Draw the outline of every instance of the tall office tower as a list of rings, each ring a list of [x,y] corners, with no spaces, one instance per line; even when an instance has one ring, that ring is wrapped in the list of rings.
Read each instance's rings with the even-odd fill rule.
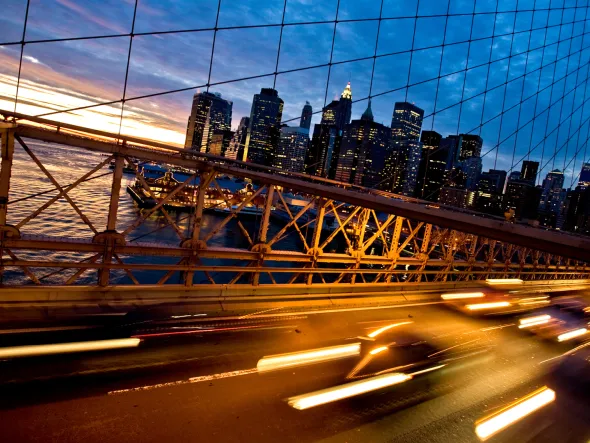
[[[275,155],[273,166],[287,172],[295,172],[299,173],[304,171],[304,162],[309,143],[309,128],[283,126],[280,131],[280,140]]]
[[[246,159],[244,156],[247,138],[249,123],[250,120],[249,117],[242,117],[240,121],[239,125],[232,138],[230,144],[230,151],[235,153],[235,159],[241,161],[245,161]]]
[[[422,151],[418,171],[415,195],[418,198],[422,198],[430,200],[434,191],[439,189],[444,183],[447,158],[440,146],[442,138],[441,134],[434,131],[430,131],[424,130],[421,135]],[[436,199],[432,201],[438,201],[438,192],[436,192]]]
[[[415,192],[420,163],[421,151],[420,135],[424,111],[411,103],[405,102],[396,102],[393,111],[391,127],[391,151],[387,159],[386,172],[389,179],[387,189],[393,192],[409,196],[413,196]]]
[[[212,136],[216,133],[231,130],[232,110],[233,102],[222,99],[220,94],[216,93],[202,92],[194,94],[190,117],[188,121],[187,133],[185,143],[185,148],[201,152],[209,152],[209,147]]]
[[[504,211],[502,203],[503,199],[503,192],[506,176],[506,171],[496,170],[491,169],[487,172],[483,172],[480,176],[477,186],[477,192],[476,196],[475,209],[481,212],[501,216]]]
[[[534,185],[536,181],[539,166],[539,162],[533,161],[528,161],[524,160],[522,165],[520,179],[531,182]]]
[[[424,113],[422,109],[408,102],[396,102],[394,108],[391,126],[393,140],[410,140],[419,141]]]
[[[374,188],[381,188],[385,178],[385,163],[390,143],[390,128],[378,123],[374,122],[370,101],[360,120],[354,120],[344,128],[338,161],[336,168],[335,179],[344,182]]]
[[[459,155],[459,159],[463,160],[467,159],[471,157],[480,157],[483,144],[483,140],[480,136],[472,134],[460,134],[461,140]]]
[[[590,163],[584,163],[581,170],[578,182],[578,186],[586,188],[590,187]]]
[[[273,164],[274,155],[279,143],[281,122],[284,102],[279,96],[276,90],[269,88],[262,88],[260,93],[254,95],[252,106],[244,156],[249,162],[269,166]]]
[[[540,196],[540,188],[536,187],[528,180],[523,180],[519,178],[509,178],[506,185],[506,191],[503,198],[503,203],[505,211],[514,210],[516,219],[537,219]]]
[[[309,130],[311,125],[311,121],[313,114],[313,110],[311,104],[307,100],[306,103],[302,110],[302,112],[300,122],[300,128],[304,128]]]
[[[315,124],[311,143],[307,155],[305,163],[305,170],[308,174],[333,178],[335,177],[342,136],[342,132],[346,124],[350,123],[352,106],[352,94],[351,87],[349,82],[343,91],[339,100],[334,100],[323,108],[321,123]]]
[[[560,218],[565,200],[567,194],[563,192],[564,176],[562,171],[556,169],[548,173],[545,178],[541,188],[541,196],[539,206],[540,223],[546,227],[561,228],[560,223]]]
[[[217,132],[211,136],[209,146],[209,153],[213,155],[221,156],[226,157],[226,153],[231,150],[231,141],[234,135],[234,132],[230,130],[223,131]],[[230,155],[233,157],[233,153]]]

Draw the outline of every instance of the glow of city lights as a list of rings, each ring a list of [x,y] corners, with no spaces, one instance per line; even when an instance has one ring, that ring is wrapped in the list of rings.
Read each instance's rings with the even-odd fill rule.
[[[95,351],[119,349],[136,347],[140,344],[141,340],[137,338],[125,338],[123,339],[117,339],[66,343],[39,345],[34,345],[0,348],[0,359],[40,356],[69,353]]]
[[[359,355],[360,353],[360,343],[355,343],[351,344],[335,346],[297,352],[268,356],[264,357],[258,361],[257,368],[259,372],[263,372],[299,366],[303,365],[323,362],[336,359]]]
[[[400,322],[388,325],[378,329],[368,334],[368,337],[373,338],[377,337],[377,336],[386,331],[396,327],[399,326],[414,323],[411,321],[407,321],[403,322]]]
[[[567,341],[574,338],[579,337],[588,333],[588,329],[584,328],[579,328],[581,329],[578,329],[561,334],[557,338],[559,342]]]
[[[548,323],[551,319],[551,315],[541,315],[537,316],[524,318],[519,320],[519,328],[521,329],[539,325]]]
[[[371,378],[321,390],[289,398],[287,403],[297,410],[302,410],[329,403],[395,385],[411,379],[411,375],[400,373],[395,373],[376,376]]]
[[[490,285],[507,285],[522,284],[523,280],[513,278],[515,279],[486,279],[486,283]]]
[[[477,298],[481,298],[485,296],[486,295],[482,292],[475,292],[471,293],[459,293],[443,294],[442,293],[441,298],[445,300],[464,299]]]
[[[492,309],[511,306],[512,305],[508,302],[505,301],[501,302],[497,302],[483,303],[466,305],[466,308],[473,311],[476,310],[481,310]]]
[[[386,346],[383,346],[376,348],[370,351],[371,356],[372,355],[375,355],[380,353],[388,349],[388,347]]]
[[[539,409],[554,401],[556,397],[555,392],[547,387],[544,387],[536,391],[504,408],[498,413],[482,420],[476,426],[475,431],[477,436],[483,441],[489,438],[500,431],[515,423]]]

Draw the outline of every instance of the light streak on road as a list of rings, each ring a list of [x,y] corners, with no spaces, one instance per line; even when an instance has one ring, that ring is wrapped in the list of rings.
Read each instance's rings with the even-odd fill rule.
[[[556,396],[554,391],[546,387],[540,389],[522,398],[502,409],[497,413],[480,420],[475,429],[476,434],[482,441],[486,440],[497,433],[515,423],[539,409],[554,401]]]
[[[519,328],[522,329],[531,327],[543,324],[547,324],[551,319],[551,315],[541,315],[537,316],[524,318],[519,320]]]
[[[180,380],[171,382],[167,382],[153,385],[149,385],[126,389],[116,390],[108,392],[108,395],[115,395],[141,391],[146,391],[155,389],[189,384],[222,379],[245,375],[253,374],[257,372],[257,368],[250,368],[252,369],[239,370],[202,376],[193,377],[186,380]]]
[[[499,308],[512,306],[509,302],[504,301],[502,302],[497,302],[483,303],[466,305],[466,308],[473,311],[476,310],[482,310]]]
[[[347,345],[342,345],[303,351],[276,355],[266,356],[259,360],[257,364],[257,368],[259,372],[263,372],[323,362],[346,357],[356,356],[360,354],[360,342]]]
[[[588,329],[584,328],[574,330],[559,335],[557,338],[559,342],[567,341],[571,339],[579,337],[588,333]]]
[[[513,278],[515,279],[486,279],[486,283],[490,285],[509,285],[522,284],[524,280]]]
[[[368,337],[373,338],[377,337],[378,335],[391,329],[399,326],[414,323],[411,321],[406,321],[404,322],[400,322],[388,325],[378,329],[368,334]]]
[[[273,311],[279,310],[283,308],[282,307],[278,307],[276,308],[272,308],[255,312],[238,317],[240,319],[244,319],[259,315]]]
[[[38,345],[34,345],[0,348],[0,359],[40,356],[69,353],[96,351],[129,348],[137,347],[141,341],[139,338],[126,338],[122,339],[117,339],[93,341]]]
[[[388,347],[386,346],[383,346],[376,348],[370,351],[371,356],[372,355],[375,355],[380,353],[388,349]]]
[[[390,374],[377,376],[367,379],[349,383],[289,398],[287,403],[294,408],[300,410],[306,409],[348,398],[405,382],[411,379],[412,375],[398,373]]]
[[[476,298],[481,298],[485,296],[486,295],[482,292],[475,292],[471,293],[455,293],[443,294],[442,293],[441,298],[445,300],[465,299]]]

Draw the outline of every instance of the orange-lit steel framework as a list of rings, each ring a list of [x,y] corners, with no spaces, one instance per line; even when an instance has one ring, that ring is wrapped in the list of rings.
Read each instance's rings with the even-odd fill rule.
[[[92,270],[97,272],[97,287],[110,287],[113,271],[124,272],[132,285],[141,285],[135,272],[148,270],[162,273],[157,285],[164,287],[174,274],[180,273],[185,286],[199,285],[194,273],[205,275],[207,284],[241,284],[251,286],[280,283],[315,285],[368,283],[375,284],[473,281],[491,278],[519,278],[525,280],[562,280],[587,278],[590,258],[590,239],[477,216],[468,211],[436,206],[426,202],[301,174],[287,174],[260,166],[184,150],[160,143],[93,130],[0,110],[5,119],[0,124],[2,159],[0,175],[0,271],[18,268],[36,285],[43,286],[34,268],[54,269],[63,276],[62,285],[74,285],[83,274]],[[178,184],[175,190],[161,200],[152,193],[132,160],[150,161],[184,167],[200,178],[189,234],[185,235],[165,207],[172,196],[182,190],[190,179]],[[23,148],[32,161],[53,184],[58,194],[15,225],[6,224],[13,151]],[[27,145],[26,138],[74,146],[109,155],[73,183],[63,188]],[[113,161],[115,165],[106,226],[94,226],[69,195],[70,191]],[[253,194],[236,206],[224,199],[227,212],[208,233],[201,232],[205,189],[220,188],[216,178],[221,175],[247,177],[260,185]],[[27,231],[27,223],[60,198],[67,201],[87,227],[87,238],[41,237]],[[121,178],[125,164],[136,169],[137,180],[158,204],[151,209],[145,210],[124,230],[116,231]],[[129,235],[155,211],[160,211],[179,237],[177,247],[128,242]],[[209,241],[234,219],[249,247],[241,249],[212,246]],[[75,252],[89,255],[83,260],[32,260],[18,257],[26,250]],[[249,231],[239,219],[246,204],[263,196],[264,206],[256,232]],[[277,234],[269,235],[271,206],[281,203],[289,217]],[[283,196],[286,191],[306,195],[311,202],[294,212],[290,211]],[[290,232],[300,237],[300,251],[279,250],[275,245]],[[343,242],[344,252],[327,252],[326,247],[338,235]],[[150,263],[149,257],[169,257],[175,261],[171,264]],[[336,226],[331,230],[321,230],[327,217],[332,217]],[[142,263],[130,262],[129,257],[141,257]],[[216,265],[207,264],[208,259],[216,259]]]

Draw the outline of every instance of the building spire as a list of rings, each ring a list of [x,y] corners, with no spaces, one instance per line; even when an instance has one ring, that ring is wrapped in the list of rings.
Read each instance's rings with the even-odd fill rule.
[[[352,100],[352,94],[350,82],[348,82],[347,85],[343,91],[340,98]]]
[[[373,122],[374,120],[374,118],[371,107],[371,99],[369,99],[367,108],[364,112],[361,117],[361,120],[365,121],[369,121]]]

